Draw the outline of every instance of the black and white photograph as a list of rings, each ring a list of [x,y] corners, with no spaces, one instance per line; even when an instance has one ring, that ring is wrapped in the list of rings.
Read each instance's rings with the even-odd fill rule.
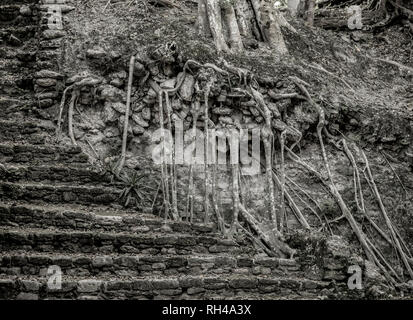
[[[261,319],[259,303],[286,305],[295,313],[294,303],[327,301],[413,300],[413,0],[0,0],[0,300],[46,300],[47,306],[60,303],[55,300],[130,300],[136,312],[145,299],[147,311],[155,319],[227,318]],[[15,310],[25,309],[14,303]],[[98,308],[102,304],[88,301]]]

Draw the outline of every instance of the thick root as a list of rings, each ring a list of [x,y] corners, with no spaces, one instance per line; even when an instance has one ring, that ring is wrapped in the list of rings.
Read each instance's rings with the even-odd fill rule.
[[[128,135],[129,121],[130,108],[131,100],[131,92],[132,88],[133,76],[135,62],[135,58],[133,55],[130,59],[129,70],[129,75],[127,93],[126,109],[125,114],[125,118],[123,131],[122,148],[119,166],[117,169],[117,173],[120,174],[120,173],[123,168],[125,162],[126,156],[127,139]]]

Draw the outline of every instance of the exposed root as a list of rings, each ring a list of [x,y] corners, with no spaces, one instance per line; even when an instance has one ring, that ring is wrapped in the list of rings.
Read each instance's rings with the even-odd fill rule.
[[[193,218],[194,190],[193,168],[195,160],[195,157],[194,152],[196,151],[192,151],[191,156],[189,168],[189,177],[188,194],[186,210],[187,210],[187,215],[189,210],[190,221],[193,222]],[[196,98],[192,105],[193,128],[193,132],[192,137],[191,144],[194,144],[196,140],[196,126],[200,110],[200,102],[198,98]]]
[[[272,175],[272,146],[274,137],[271,129],[272,127],[272,113],[265,103],[263,98],[261,94],[250,85],[250,90],[254,98],[258,105],[258,108],[265,120],[265,126],[262,130],[262,136],[264,147],[265,155],[265,159],[266,163],[265,168],[267,179],[267,183],[270,202],[271,219],[275,227],[279,226],[278,225],[278,221],[276,211],[275,199],[274,194],[274,189]]]
[[[373,188],[374,194],[378,203],[380,209],[387,226],[390,232],[392,240],[400,256],[411,279],[413,279],[413,271],[409,263],[405,253],[402,248],[399,239],[396,234],[394,230],[393,226],[389,218],[386,210],[381,199],[381,197],[376,185],[372,174],[370,168],[368,160],[363,150],[360,150],[361,154],[366,166],[367,175],[370,182]]]
[[[68,110],[68,114],[70,111],[70,116],[68,116],[70,122],[69,129],[69,134],[73,144],[76,144],[73,134],[72,127],[73,129],[73,112],[76,107],[77,110],[76,103],[78,98],[80,94],[80,90],[85,87],[93,87],[101,83],[101,80],[96,78],[90,77],[84,77],[77,82],[69,86],[64,90],[59,108],[56,131],[56,137],[58,141],[60,138],[63,112],[66,102],[66,96],[68,91],[73,89],[71,98]]]
[[[68,113],[68,126],[69,136],[71,140],[73,145],[77,145],[73,131],[73,118],[74,108],[80,94],[80,92],[79,90],[75,90],[72,94],[72,95],[69,106]]]
[[[60,137],[61,129],[63,110],[65,105],[67,92],[72,89],[75,85],[74,84],[64,89],[61,101],[59,108],[59,112],[57,122],[56,135],[58,140]]]
[[[212,189],[211,196],[211,200],[214,211],[217,218],[217,221],[218,229],[222,234],[226,234],[225,223],[220,211],[218,204],[216,188],[216,187],[217,165],[215,160],[213,164],[213,166]]]
[[[321,66],[317,64],[308,64],[308,66],[314,69],[325,73],[332,77],[341,82],[349,89],[353,92],[354,92],[354,89],[349,85],[347,81],[346,81],[341,77],[337,76],[331,72],[327,70]]]
[[[272,145],[271,141],[273,137],[272,133],[265,127],[262,132],[262,136],[263,140],[265,155],[265,169],[267,180],[268,193],[270,204],[270,216],[273,224],[277,228],[278,223],[274,193],[274,188],[272,174],[272,160],[271,145]]]
[[[281,164],[280,168],[281,174],[281,188],[280,201],[281,205],[280,220],[280,230],[282,234],[283,230],[284,222],[287,221],[285,205],[285,178],[284,157],[284,152],[285,138],[286,132],[284,129],[279,136],[280,144],[281,152],[280,150],[281,156]]]
[[[163,146],[162,151],[161,173],[163,184],[164,205],[165,211],[165,220],[170,213],[170,199],[169,194],[170,190],[169,185],[169,177],[167,164],[166,157],[165,143],[164,126],[164,120],[163,103],[162,92],[159,92],[158,96],[159,102],[159,112],[160,122],[162,145]],[[174,220],[178,220],[178,217],[174,216],[172,211],[172,216]]]
[[[322,135],[322,130],[324,126],[325,122],[325,114],[323,109],[317,104],[313,101],[309,93],[300,80],[296,78],[291,78],[296,85],[303,93],[307,98],[309,103],[317,110],[319,117],[317,128],[317,133],[321,149],[323,161],[327,172],[328,176],[329,183],[327,183],[328,188],[330,192],[333,196],[338,204],[344,216],[345,216],[357,237],[364,250],[367,257],[372,263],[377,263],[377,259],[374,253],[371,249],[369,245],[367,244],[366,237],[358,225],[350,211],[342,198],[335,185],[331,172],[328,160],[326,153]]]
[[[205,87],[199,90],[199,81],[195,85],[195,96],[192,106],[192,117],[194,133],[191,144],[196,140],[195,132],[201,107],[200,93],[204,94],[203,123],[205,135],[204,153],[205,195],[204,201],[205,215],[204,221],[209,222],[211,208],[215,214],[219,230],[231,239],[235,235],[240,220],[245,221],[250,228],[240,227],[246,232],[261,246],[263,250],[278,257],[293,252],[282,240],[284,228],[288,228],[287,205],[304,229],[312,230],[297,203],[307,208],[317,217],[322,230],[326,227],[332,232],[330,224],[345,219],[356,236],[368,260],[380,268],[387,278],[393,283],[401,278],[368,236],[363,228],[370,232],[374,229],[383,239],[394,246],[411,276],[411,269],[407,267],[410,254],[400,235],[391,224],[387,227],[392,231],[391,238],[368,215],[361,184],[359,171],[353,155],[344,139],[340,140],[330,134],[325,126],[326,118],[324,109],[313,100],[307,88],[309,85],[304,81],[295,77],[290,78],[297,88],[298,93],[278,94],[270,91],[269,95],[272,100],[291,99],[306,100],[318,113],[317,135],[323,161],[324,169],[320,171],[313,168],[294,152],[302,137],[302,133],[297,129],[289,126],[275,115],[277,110],[266,104],[253,75],[248,70],[234,67],[221,58],[220,64],[202,64],[189,59],[185,64],[183,72],[177,80],[177,84],[174,89],[159,90],[159,108],[161,129],[164,123],[162,101],[165,94],[169,130],[171,129],[170,118],[169,94],[175,94],[182,85],[188,68],[201,69],[198,79]],[[231,162],[231,169],[233,210],[231,224],[226,224],[219,207],[216,192],[216,181],[217,169],[215,161],[211,162],[209,156],[210,138],[207,131],[211,126],[209,107],[209,93],[216,91],[212,84],[219,78],[227,81],[233,96],[242,97],[243,101],[249,107],[255,107],[264,119],[261,136],[264,147],[264,159],[258,159],[265,170],[270,210],[269,218],[258,219],[247,210],[245,204],[245,196],[242,192],[242,188],[239,163]],[[307,170],[321,181],[340,208],[342,216],[330,221],[326,218],[317,202],[306,192],[287,176],[285,165],[285,152],[292,161]],[[331,170],[324,140],[326,136],[338,149],[345,152],[353,168],[354,196],[357,207],[366,219],[356,220],[337,188]],[[172,167],[169,174],[167,165],[163,169],[164,208],[167,212],[170,205],[169,196],[176,191],[176,167]],[[194,189],[194,174],[193,169],[194,153],[192,150],[189,172],[188,196],[186,209],[193,223]],[[274,169],[275,147],[274,134],[278,134],[281,149],[279,172]],[[346,87],[351,88],[348,83],[318,65],[312,67],[330,75],[344,83]],[[239,79],[239,87],[233,89],[229,75]],[[275,184],[280,190],[280,203],[275,203]],[[374,191],[375,185],[371,173],[367,172],[368,181]],[[291,147],[286,146],[286,135],[294,137]],[[171,217],[177,220],[178,213],[173,208]],[[381,202],[378,190],[374,195]],[[382,215],[387,215],[383,208],[381,203]],[[239,129],[239,124],[231,124]],[[312,227],[317,228],[317,220]],[[366,171],[369,164],[366,159]],[[210,69],[206,73],[204,69]]]
[[[235,231],[236,227],[238,223],[238,217],[240,209],[240,197],[239,176],[239,167],[238,163],[231,164],[232,178],[232,185],[233,207],[233,215],[232,220],[231,227],[229,231],[229,238],[230,236],[231,238]]]
[[[278,94],[275,93],[271,90],[270,91],[269,89],[268,94],[271,98],[275,100],[290,99],[294,98],[304,100],[306,100],[306,98],[301,95],[297,93]]]
[[[177,177],[175,161],[175,149],[171,150],[171,159],[172,163],[169,170],[170,174],[171,187],[172,209],[174,218],[176,219],[180,216],[179,215],[177,204]],[[168,93],[164,91],[161,91],[161,99],[162,97],[163,92],[165,96],[165,103],[167,111],[167,118],[168,128],[169,132],[172,132],[171,113],[172,112]]]
[[[356,205],[358,209],[377,232],[391,245],[393,244],[391,240],[371,218],[366,211],[364,197],[361,184],[359,171],[355,161],[354,157],[345,140],[346,139],[342,139],[341,142],[343,146],[343,149],[349,160],[353,168],[354,176],[355,199]]]
[[[123,131],[122,148],[119,166],[117,170],[118,175],[121,172],[125,162],[126,157],[127,137],[128,137],[129,121],[130,108],[131,100],[131,92],[132,88],[133,76],[135,61],[135,56],[130,57],[129,71],[129,75],[127,93],[126,109],[125,114],[124,126]]]
[[[211,87],[215,79],[212,76],[208,81],[205,88],[204,97],[204,127],[205,137],[204,160],[204,173],[205,177],[204,184],[205,189],[204,206],[205,214],[204,221],[206,224],[209,220],[209,196],[210,194],[208,182],[209,182],[209,174],[208,165],[210,161],[209,148],[209,132],[208,134],[209,117],[208,112],[209,106],[208,104]]]
[[[405,70],[411,72],[409,73],[413,73],[413,68],[410,67],[402,64],[398,62],[391,60],[379,58],[372,57],[368,55],[367,56],[368,58],[377,62],[377,61],[382,62],[387,64],[392,65],[400,69],[401,70]]]

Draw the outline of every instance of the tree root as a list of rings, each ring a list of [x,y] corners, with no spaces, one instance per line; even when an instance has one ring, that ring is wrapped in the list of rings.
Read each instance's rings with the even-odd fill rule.
[[[209,106],[208,104],[209,100],[209,96],[212,84],[216,80],[212,76],[208,81],[205,88],[204,97],[204,130],[205,134],[204,159],[204,173],[205,177],[204,184],[205,189],[204,206],[205,214],[204,221],[206,224],[209,220],[209,197],[210,193],[208,184],[209,178],[209,174],[208,165],[210,161],[209,158],[209,136],[208,132],[209,118],[208,112]]]
[[[379,58],[372,57],[368,55],[366,55],[368,58],[374,61],[382,62],[388,64],[395,66],[402,70],[406,70],[410,72],[411,73],[413,73],[413,68],[410,67],[402,64],[398,62],[391,60]]]
[[[347,81],[346,81],[342,78],[338,76],[337,76],[331,72],[327,70],[321,66],[317,64],[308,64],[309,67],[314,69],[325,73],[337,80],[341,82],[349,89],[353,92],[354,92],[354,89],[349,85]]]
[[[285,141],[286,129],[279,134],[280,145],[281,151],[280,150],[281,156],[281,164],[280,168],[281,174],[281,180],[280,178],[281,188],[280,201],[281,205],[280,220],[280,230],[282,234],[283,230],[284,222],[287,221],[285,205],[285,170],[284,165],[285,167],[284,158],[284,149]]]
[[[173,216],[175,219],[179,219],[179,214],[177,204],[177,175],[175,162],[175,149],[171,150],[171,157],[172,163],[170,166],[170,171],[169,169],[170,174],[171,190],[171,195]],[[165,96],[165,103],[167,111],[167,118],[168,128],[169,132],[172,132],[171,113],[172,112],[168,93],[162,90],[161,91],[161,100],[163,92]]]
[[[64,89],[61,101],[59,108],[59,112],[57,122],[56,135],[58,140],[60,137],[61,129],[63,110],[65,105],[67,92],[73,88],[74,86],[74,84]]]
[[[271,219],[275,227],[278,225],[274,193],[274,189],[272,175],[272,150],[273,134],[271,129],[272,125],[272,113],[265,103],[263,98],[261,94],[250,85],[250,90],[254,98],[258,105],[258,109],[264,118],[265,120],[265,126],[262,130],[262,137],[264,146],[265,156],[265,162],[266,160],[265,168],[267,179],[267,183],[270,202]]]
[[[361,184],[359,171],[357,166],[353,155],[346,143],[345,139],[342,139],[341,142],[343,146],[343,149],[349,160],[353,168],[354,176],[355,199],[356,205],[358,209],[372,226],[383,238],[387,242],[391,245],[393,245],[392,241],[376,223],[372,219],[367,213],[366,211],[363,193]]]
[[[131,92],[132,88],[133,76],[135,62],[135,58],[133,55],[130,59],[129,70],[129,75],[127,93],[126,109],[125,114],[124,126],[123,131],[122,148],[119,166],[118,166],[117,171],[118,175],[122,170],[125,162],[126,157],[127,137],[128,137],[129,121],[130,108],[131,100]]]
[[[275,100],[290,99],[296,98],[297,99],[306,100],[306,98],[301,95],[297,94],[299,93],[294,93],[278,94],[274,93],[271,89],[270,91],[269,89],[268,94],[271,98]]]
[[[163,186],[164,203],[165,209],[165,218],[166,220],[170,212],[170,199],[169,194],[170,190],[169,185],[169,177],[168,168],[166,162],[165,140],[164,131],[164,122],[163,101],[162,92],[159,92],[158,96],[159,102],[159,110],[160,124],[162,144],[163,148],[162,149],[161,175],[162,176]],[[174,212],[172,212],[172,216],[174,220],[178,220],[178,216],[174,216]]]
[[[331,170],[323,135],[327,136],[339,149],[345,152],[353,168],[354,194],[357,207],[375,231],[389,243],[393,244],[397,251],[410,275],[411,270],[407,266],[410,254],[400,235],[393,226],[388,229],[392,231],[391,238],[375,223],[367,213],[360,181],[360,174],[353,156],[344,139],[339,141],[329,133],[325,125],[326,121],[324,109],[313,100],[307,89],[309,85],[304,81],[296,77],[289,77],[299,90],[299,93],[284,94],[278,95],[270,91],[269,96],[275,100],[295,98],[305,100],[316,110],[318,115],[317,134],[325,171],[316,170],[302,160],[293,150],[303,136],[299,130],[288,126],[280,119],[273,119],[273,109],[269,109],[262,95],[257,89],[255,79],[249,71],[239,68],[233,67],[221,59],[219,67],[213,64],[201,64],[190,59],[185,63],[183,75],[178,78],[176,88],[163,91],[166,95],[176,93],[183,82],[186,70],[193,66],[199,68],[210,69],[218,75],[227,77],[230,85],[229,73],[238,76],[240,85],[244,84],[247,89],[236,88],[231,90],[243,93],[253,99],[254,105],[265,120],[262,132],[262,141],[264,145],[264,160],[259,159],[261,165],[265,170],[270,209],[270,217],[260,222],[251,214],[247,210],[244,203],[245,199],[242,189],[239,164],[232,163],[231,168],[233,208],[232,220],[228,230],[224,220],[220,213],[215,191],[216,163],[214,165],[211,179],[208,154],[209,148],[209,138],[208,134],[209,120],[208,99],[210,90],[215,78],[210,76],[203,91],[204,97],[204,125],[206,141],[204,150],[205,196],[205,223],[209,218],[209,209],[210,203],[216,216],[219,230],[231,238],[235,233],[241,219],[247,223],[264,250],[274,255],[283,255],[291,249],[286,249],[281,239],[284,227],[288,228],[287,205],[304,229],[312,230],[293,197],[297,197],[318,219],[323,229],[326,224],[332,234],[330,223],[324,215],[325,224],[317,211],[322,212],[318,203],[294,183],[298,191],[291,187],[286,181],[293,182],[285,173],[285,151],[291,160],[307,170],[321,181],[340,208],[342,215],[339,219],[345,219],[356,236],[368,260],[380,268],[389,280],[394,284],[394,279],[401,280],[399,276],[382,254],[364,232],[363,227],[367,225],[356,220],[337,188]],[[278,131],[281,148],[281,157],[280,170],[278,174],[274,167],[274,130]],[[193,186],[193,169],[191,160],[189,176],[189,185],[187,203],[187,212],[191,209],[191,221],[193,221],[193,205],[194,201]],[[200,105],[199,94],[193,106],[193,128],[195,132]],[[173,183],[174,175],[163,174],[164,185],[164,194],[169,196],[168,176]],[[277,213],[276,206],[274,184],[280,189],[280,212]],[[287,133],[297,137],[289,149],[285,142]],[[311,67],[333,76],[351,88],[346,82],[319,66]],[[160,107],[161,128],[163,128],[162,90],[161,92]],[[375,185],[370,172],[368,181],[374,191]],[[305,195],[317,208],[313,208],[299,192]],[[212,178],[212,192],[208,184]],[[167,109],[169,113],[169,102],[166,96]],[[164,200],[166,209],[170,200]],[[376,198],[381,201],[377,191]],[[269,219],[273,223],[266,225]],[[193,151],[191,155],[192,161],[194,156]],[[367,228],[368,233],[373,229]],[[250,232],[243,227],[243,231]],[[177,171],[172,167],[172,172]],[[368,163],[366,158],[366,169]]]
[[[323,109],[317,104],[313,101],[309,93],[300,80],[296,78],[291,78],[296,85],[303,93],[307,98],[309,103],[317,110],[319,117],[317,128],[317,133],[321,149],[324,165],[328,175],[328,183],[322,180],[326,185],[339,206],[343,214],[346,218],[357,237],[360,243],[363,248],[368,259],[373,263],[377,264],[377,259],[374,253],[371,249],[369,245],[367,244],[366,237],[358,225],[337,189],[333,180],[328,160],[326,153],[322,135],[322,130],[324,126],[325,120],[325,114]]]
[[[188,193],[187,204],[186,209],[187,213],[190,212],[189,217],[190,215],[190,221],[193,222],[193,206],[194,198],[193,167],[195,160],[194,151],[192,151],[191,156],[189,170],[189,178]],[[193,132],[191,144],[196,142],[196,126],[198,118],[200,107],[200,103],[198,99],[197,99],[193,102],[192,106],[193,128]]]
[[[69,106],[68,113],[68,126],[69,136],[71,140],[73,145],[77,145],[73,131],[73,118],[74,108],[77,101],[79,97],[80,93],[80,91],[79,90],[75,90],[72,94],[72,95]]]
[[[390,232],[392,240],[402,260],[411,279],[413,279],[413,271],[404,252],[402,248],[399,240],[395,232],[392,224],[389,218],[386,210],[381,199],[381,197],[376,185],[370,169],[369,163],[367,158],[363,150],[360,150],[361,154],[366,166],[367,175],[370,182],[373,188],[374,193],[383,217]]]

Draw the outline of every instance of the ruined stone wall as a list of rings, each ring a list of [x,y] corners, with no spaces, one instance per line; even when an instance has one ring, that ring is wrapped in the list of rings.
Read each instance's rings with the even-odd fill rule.
[[[36,72],[34,76],[34,89],[39,108],[44,109],[44,117],[50,119],[54,119],[56,106],[60,103],[60,97],[64,88],[62,64],[64,60],[64,38],[66,34],[65,29],[67,22],[64,16],[75,8],[68,5],[69,1],[63,0],[53,4],[49,1],[45,0],[39,0],[39,27],[38,42],[39,40],[36,62]]]

